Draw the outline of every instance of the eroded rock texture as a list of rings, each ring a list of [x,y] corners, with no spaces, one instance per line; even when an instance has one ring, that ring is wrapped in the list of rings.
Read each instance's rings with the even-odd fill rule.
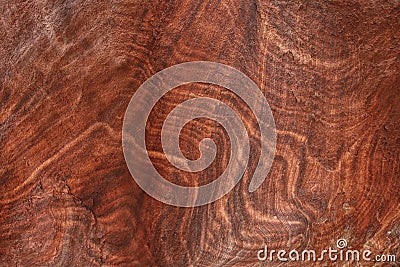
[[[400,261],[400,57],[400,1],[82,1],[0,1],[0,184],[0,266],[261,266],[256,253],[267,244],[270,249],[322,249],[336,246],[336,239],[345,238],[352,249],[369,249],[376,254],[396,254]],[[257,125],[247,107],[226,89],[198,84],[179,87],[161,99],[149,121],[147,143],[154,164],[161,173],[176,183],[189,185],[209,182],[219,175],[229,159],[229,141],[220,125],[208,120],[196,120],[181,131],[181,148],[186,156],[193,159],[199,156],[198,143],[204,136],[214,137],[220,149],[215,162],[204,173],[183,175],[168,164],[161,152],[159,135],[165,113],[184,100],[198,96],[214,97],[230,104],[243,116],[248,131],[256,132],[252,142],[252,156],[244,178],[230,193],[212,204],[198,208],[178,208],[163,204],[146,195],[132,179],[124,161],[121,144],[121,131],[124,112],[135,90],[150,76],[171,65],[194,60],[221,62],[239,69],[256,82],[269,102],[274,114],[278,136],[276,155],[272,168],[261,188],[253,193],[247,191],[251,173],[257,163]],[[355,262],[335,262],[312,262],[313,266],[357,266]],[[399,263],[366,263],[361,266],[395,266]],[[285,266],[311,266],[308,262],[291,262]]]

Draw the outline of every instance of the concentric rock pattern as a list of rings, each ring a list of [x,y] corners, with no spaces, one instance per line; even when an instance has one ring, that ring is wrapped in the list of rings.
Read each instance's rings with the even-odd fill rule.
[[[395,254],[400,257],[400,1],[189,1],[60,1],[0,1],[0,266],[258,266],[257,251],[267,245],[271,249],[323,249],[336,246],[336,239],[345,238],[352,249],[369,249],[376,254]],[[198,143],[205,137],[212,137],[218,146],[217,157],[207,169],[199,173],[185,173],[171,166],[163,155],[160,140],[161,126],[168,112],[184,100],[201,96],[211,97],[225,102],[241,115],[250,134],[251,154],[249,165],[241,182],[223,198],[209,205],[197,208],[179,208],[163,204],[146,195],[133,180],[124,161],[121,143],[121,132],[124,113],[135,90],[148,78],[160,70],[178,63],[198,60],[220,62],[239,69],[255,81],[267,99],[274,114],[278,137],[275,160],[265,182],[256,192],[250,194],[247,189],[259,155],[259,129],[249,108],[235,95],[223,88],[202,84],[179,86],[160,100],[149,118],[146,137],[149,154],[158,171],[170,181],[187,186],[209,183],[221,173],[229,160],[230,143],[224,128],[211,120],[199,119],[188,124],[181,132],[181,150],[190,159],[199,158]],[[355,263],[326,262],[315,262],[312,266],[355,266]],[[284,266],[311,266],[305,262],[294,262]],[[271,266],[282,264],[274,261]]]

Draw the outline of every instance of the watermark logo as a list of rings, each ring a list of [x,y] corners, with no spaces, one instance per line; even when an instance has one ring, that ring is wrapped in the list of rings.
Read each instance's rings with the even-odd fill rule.
[[[347,241],[344,239],[338,239],[336,243],[337,247],[337,248],[342,249],[347,247]]]
[[[368,250],[361,250],[349,249],[347,248],[348,244],[345,239],[338,239],[336,243],[336,248],[329,247],[328,249],[324,249],[319,252],[313,249],[306,249],[301,251],[294,249],[289,251],[281,249],[282,250],[269,250],[268,246],[266,246],[262,249],[257,252],[257,259],[260,261],[271,261],[285,262],[292,261],[290,262],[303,261],[330,261],[334,262],[339,261],[348,261],[357,262],[361,261],[370,262],[396,262],[396,256],[389,254],[373,255],[372,251]]]
[[[208,204],[217,200],[229,192],[241,179],[248,163],[250,147],[248,133],[241,118],[230,106],[213,98],[201,97],[184,101],[174,108],[164,121],[161,132],[161,139],[163,151],[171,164],[180,169],[189,172],[195,172],[203,170],[209,166],[215,158],[216,152],[216,146],[212,139],[207,138],[202,140],[199,145],[201,155],[199,159],[189,161],[181,152],[179,146],[179,137],[180,131],[186,123],[197,118],[206,118],[214,120],[224,127],[229,137],[231,144],[231,150],[229,162],[225,170],[219,177],[208,184],[196,187],[185,187],[170,182],[160,175],[154,167],[147,153],[145,141],[145,131],[146,123],[151,111],[160,98],[169,91],[181,85],[198,82],[219,85],[231,91],[244,101],[254,114],[260,129],[261,147],[259,161],[249,185],[249,192],[255,191],[264,181],[269,171],[274,158],[276,142],[276,130],[272,112],[266,99],[257,86],[248,76],[236,69],[220,63],[200,61],[179,64],[165,69],[157,73],[144,82],[138,89],[132,98],[126,111],[123,124],[122,141],[125,160],[132,176],[140,187],[148,194],[154,198],[164,203],[181,207],[193,207]],[[184,112],[188,110],[192,112]]]

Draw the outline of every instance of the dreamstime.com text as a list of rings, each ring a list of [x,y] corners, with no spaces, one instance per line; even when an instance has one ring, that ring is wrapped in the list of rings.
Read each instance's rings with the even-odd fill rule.
[[[330,247],[319,252],[312,250],[307,249],[305,250],[299,251],[295,249],[289,251],[283,250],[269,250],[267,246],[257,252],[257,256],[258,260],[263,261],[279,261],[284,262],[293,261],[330,261],[334,262],[339,261],[350,261],[381,262],[385,262],[396,263],[396,255],[386,254],[377,255],[373,255],[373,252],[369,250],[357,250],[347,249],[347,241],[344,239],[338,239],[336,245],[338,247],[334,248]]]

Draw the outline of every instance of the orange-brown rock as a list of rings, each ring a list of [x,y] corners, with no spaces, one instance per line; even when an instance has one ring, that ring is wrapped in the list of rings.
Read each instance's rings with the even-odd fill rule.
[[[393,254],[400,258],[400,1],[227,1],[91,1],[75,0],[67,1],[0,1],[0,266],[261,266],[256,253],[266,245],[271,249],[323,249],[336,246],[336,239],[345,238],[352,249],[370,249],[374,254]],[[228,160],[230,146],[225,131],[215,122],[204,119],[194,121],[182,130],[181,147],[185,156],[194,160],[199,156],[198,143],[204,137],[214,137],[219,149],[215,162],[206,171],[186,175],[170,166],[161,152],[160,129],[167,113],[184,100],[198,96],[208,96],[232,104],[243,116],[247,130],[257,132],[251,142],[252,155],[244,177],[233,190],[216,202],[197,208],[179,208],[163,204],[144,193],[133,180],[125,163],[121,143],[122,122],[129,100],[143,82],[158,71],[178,63],[198,60],[220,62],[238,69],[254,80],[272,107],[277,130],[277,148],[274,162],[266,180],[256,192],[249,193],[247,189],[258,158],[257,124],[246,106],[233,94],[221,87],[199,84],[184,85],[173,90],[158,103],[148,122],[146,142],[153,162],[160,173],[175,183],[189,185],[211,181],[222,172]],[[361,266],[355,262],[326,261],[312,263],[312,266]],[[400,263],[363,263],[362,266],[395,266]],[[284,266],[311,266],[308,262],[291,262]],[[270,266],[279,266],[282,262],[274,261]]]

